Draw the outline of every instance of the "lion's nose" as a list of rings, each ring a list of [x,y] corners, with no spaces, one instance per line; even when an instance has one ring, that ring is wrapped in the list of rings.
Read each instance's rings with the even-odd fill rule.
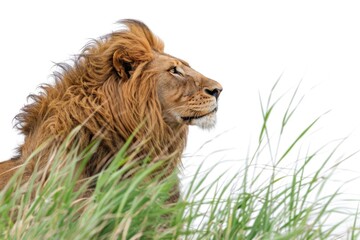
[[[222,88],[216,88],[212,89],[206,88],[204,91],[208,94],[215,97],[217,100],[222,90]]]

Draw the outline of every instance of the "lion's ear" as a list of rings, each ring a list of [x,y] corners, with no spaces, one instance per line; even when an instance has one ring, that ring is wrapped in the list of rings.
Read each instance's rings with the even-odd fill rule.
[[[115,69],[121,78],[123,80],[127,80],[130,78],[131,74],[132,70],[133,71],[136,64],[129,56],[126,51],[125,49],[117,49],[113,55],[113,65]]]

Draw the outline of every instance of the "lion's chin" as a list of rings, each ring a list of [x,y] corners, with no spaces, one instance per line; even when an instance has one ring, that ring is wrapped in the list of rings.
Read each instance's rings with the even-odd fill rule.
[[[187,124],[192,125],[193,125],[197,126],[203,129],[211,129],[215,127],[216,123],[216,112],[213,112],[205,116],[198,118],[192,119],[187,122]]]

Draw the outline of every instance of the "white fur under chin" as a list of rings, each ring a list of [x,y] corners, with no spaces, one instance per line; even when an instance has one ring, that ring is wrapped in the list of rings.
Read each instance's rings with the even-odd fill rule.
[[[211,129],[215,127],[216,123],[216,113],[213,113],[198,119],[193,119],[191,122],[192,125],[195,125],[203,129]]]

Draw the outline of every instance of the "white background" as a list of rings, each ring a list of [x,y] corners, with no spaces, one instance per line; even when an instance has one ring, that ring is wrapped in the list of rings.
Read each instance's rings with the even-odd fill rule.
[[[144,21],[165,43],[165,51],[188,61],[192,67],[207,76],[220,82],[224,88],[220,101],[217,128],[211,131],[202,131],[196,128],[191,128],[186,156],[192,156],[201,145],[219,135],[202,149],[200,155],[205,157],[214,151],[222,150],[208,159],[207,164],[224,161],[218,171],[230,168],[235,169],[247,155],[248,149],[256,143],[262,120],[259,99],[259,93],[264,100],[278,77],[283,74],[275,95],[279,97],[284,93],[289,97],[300,81],[299,97],[305,95],[290,127],[289,142],[316,117],[331,109],[315,127],[306,144],[314,149],[335,139],[350,136],[340,150],[340,155],[349,155],[359,149],[360,97],[360,4],[355,1],[282,1],[56,1],[1,1],[0,6],[0,110],[0,160],[10,159],[13,150],[22,139],[13,128],[13,118],[24,104],[29,93],[36,93],[40,83],[50,83],[53,63],[66,61],[79,52],[89,40],[119,29],[115,21],[125,18],[134,18]],[[360,159],[356,154],[341,167],[353,170],[352,177],[360,176]],[[358,198],[360,179],[345,186],[345,190],[353,194],[353,198]],[[184,158],[185,168],[198,165],[201,158]],[[337,177],[345,182],[349,178],[348,171],[341,171]]]

